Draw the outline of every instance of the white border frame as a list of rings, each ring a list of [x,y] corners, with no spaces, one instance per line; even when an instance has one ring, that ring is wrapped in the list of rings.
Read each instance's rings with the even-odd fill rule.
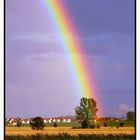
[[[138,111],[138,109],[140,105],[140,99],[139,101],[140,97],[140,92],[139,94],[140,90],[140,84],[139,86],[140,82],[139,84],[140,80],[139,82],[140,78],[140,62],[138,62],[139,59],[140,61],[140,39],[139,41],[140,33],[140,14],[139,16],[140,10],[140,0],[137,0],[136,3],[136,11],[137,9],[136,13],[137,11],[136,16],[137,16],[136,19],[136,26],[137,24],[136,30],[137,28],[136,34],[137,38],[136,39],[136,57],[137,55],[136,61],[137,59],[136,63],[137,61],[136,66],[137,67],[136,72],[137,70],[136,77],[136,84],[137,82],[136,87],[136,94],[137,92],[136,97],[137,97],[136,100],[136,116],[137,114],[136,119],[137,124],[136,128],[137,140],[139,140],[140,138],[140,133],[138,132],[140,129],[140,111]]]
[[[4,29],[4,20],[3,22],[4,16],[4,1],[2,0],[0,0],[0,138],[3,139],[4,139],[4,120],[3,122],[4,118],[4,99],[3,101],[4,97],[4,81],[3,83],[4,79],[4,67],[3,69],[4,65],[4,61],[3,57],[4,59],[4,53],[3,55],[4,49],[4,41],[3,37]]]
[[[0,0],[0,138],[4,139],[4,100],[3,102],[4,96],[4,82],[3,84],[4,78],[4,70],[3,72],[4,68],[3,68],[4,66],[4,53],[3,55],[4,49],[4,40],[3,36],[4,32],[4,26],[3,22],[4,24],[3,18],[4,20],[4,0]],[[140,26],[137,25],[140,25],[140,14],[138,17],[138,15],[140,12],[140,0],[136,0],[136,13],[137,11],[136,15],[137,15],[136,19],[137,23],[136,22],[137,27],[136,30],[137,28],[136,36],[137,34],[136,44],[137,48],[136,49],[137,62],[136,66],[137,66],[136,81],[137,85],[136,92],[137,93],[136,97],[137,97],[136,100],[136,115],[137,113],[136,119],[137,125],[136,127],[137,131],[136,135],[137,133],[137,139],[139,140],[140,138],[140,133],[138,133],[138,130],[140,130],[140,111],[138,111],[138,107],[140,106],[140,100],[139,102],[140,97],[140,93],[139,95],[138,92],[140,92],[140,86],[138,85],[138,81],[140,78],[140,61],[138,64],[138,60],[140,60],[140,40],[138,39],[138,35],[140,38]]]

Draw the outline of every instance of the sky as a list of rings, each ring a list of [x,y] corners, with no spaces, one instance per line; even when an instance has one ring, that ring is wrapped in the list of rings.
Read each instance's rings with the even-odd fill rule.
[[[62,41],[59,37],[60,33],[54,30],[52,21],[47,8],[43,0],[33,1],[35,0],[7,0],[6,3],[6,49],[6,97],[6,117],[36,117],[34,116],[50,117],[70,115],[74,115],[74,109],[79,103],[81,98],[77,93],[72,78],[72,74],[69,69],[66,55],[60,43]],[[87,60],[93,74],[89,75],[93,78],[97,88],[103,110],[103,116],[117,116],[121,117],[125,115],[127,111],[134,110],[134,104],[135,94],[134,89],[135,85],[134,72],[134,40],[134,0],[82,0],[63,0],[64,5],[70,14],[73,23],[78,34],[78,39],[83,45],[85,50],[82,54]]]

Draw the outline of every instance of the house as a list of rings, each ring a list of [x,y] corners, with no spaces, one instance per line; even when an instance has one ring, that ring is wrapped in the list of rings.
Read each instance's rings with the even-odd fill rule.
[[[32,119],[24,119],[25,124],[28,124],[26,125],[30,124],[31,120]]]
[[[63,122],[61,123],[70,123],[71,121],[71,119],[69,118],[62,117],[64,118],[60,117],[62,118],[58,117],[56,118],[43,118],[44,122],[45,123],[55,123],[55,122],[59,123]]]
[[[58,118],[57,121],[59,123],[62,121]]]
[[[7,125],[14,125],[12,126],[17,125],[17,123],[19,120],[19,118],[9,118],[11,119],[7,119],[7,123],[6,121]]]
[[[43,118],[43,120],[45,124],[48,123],[53,123],[57,122],[58,123],[68,123],[76,121],[74,117],[73,117],[65,116],[67,117],[62,117],[48,118]],[[8,118],[10,119],[6,119],[5,122],[7,125],[17,125],[17,122],[20,121],[21,123],[21,124],[25,125],[29,125],[32,119],[33,118]]]
[[[45,123],[49,122],[45,119],[43,119],[44,123]]]
[[[70,123],[71,121],[71,119],[67,119],[67,123]]]

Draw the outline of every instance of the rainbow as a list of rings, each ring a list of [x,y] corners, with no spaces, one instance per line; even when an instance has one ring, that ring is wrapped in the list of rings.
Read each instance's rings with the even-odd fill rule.
[[[91,76],[90,77],[91,72],[89,68],[88,64],[85,57],[81,54],[84,54],[84,48],[81,42],[76,38],[78,38],[78,34],[75,28],[74,27],[72,19],[71,19],[67,9],[66,8],[63,4],[61,0],[45,0],[45,4],[49,13],[51,16],[54,28],[60,33],[60,38],[62,39],[64,48],[68,54],[69,56],[69,63],[73,70],[73,73],[75,76],[76,81],[80,90],[80,93],[82,97],[93,98],[97,101],[98,105],[98,108],[101,108],[99,103],[99,95],[97,94],[97,90],[94,82],[93,79],[90,78],[94,76]],[[100,110],[99,113],[100,115]],[[93,75],[93,73],[91,74]]]

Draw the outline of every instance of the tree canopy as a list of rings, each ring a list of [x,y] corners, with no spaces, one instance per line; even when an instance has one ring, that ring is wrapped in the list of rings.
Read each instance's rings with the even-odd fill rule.
[[[76,118],[81,124],[81,127],[84,128],[90,128],[95,127],[96,119],[98,110],[96,101],[92,98],[87,98],[83,97],[82,99],[81,97],[80,106],[78,106],[75,108]]]

